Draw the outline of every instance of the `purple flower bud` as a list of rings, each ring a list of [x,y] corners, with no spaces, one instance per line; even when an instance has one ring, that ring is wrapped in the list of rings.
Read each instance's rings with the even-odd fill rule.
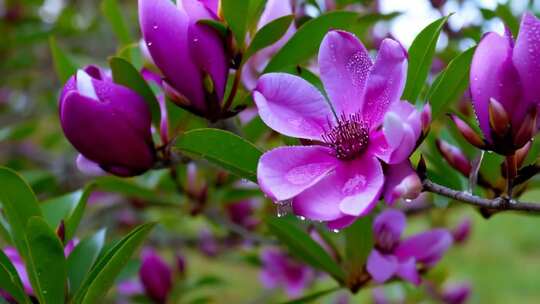
[[[540,46],[540,37],[537,33],[540,27],[540,20],[530,13],[525,13],[522,19],[518,36],[515,42],[508,28],[503,36],[493,32],[484,35],[475,51],[471,65],[470,73],[471,95],[478,121],[485,138],[491,149],[501,154],[508,154],[520,148],[529,141],[537,130],[536,125],[530,117],[530,112],[535,110],[540,102],[540,90],[537,84],[536,76],[540,71],[540,62],[536,51]],[[507,132],[511,133],[503,136]]]
[[[449,164],[451,166],[457,170],[462,174],[467,177],[469,176],[472,167],[470,162],[468,159],[458,147],[452,145],[441,139],[437,139],[436,144],[437,148],[443,157]]]
[[[422,110],[421,115],[422,129],[424,134],[427,134],[432,120],[432,111],[430,103],[426,103]]]
[[[176,257],[176,268],[178,272],[181,277],[184,277],[186,273],[186,261],[185,256],[181,254],[177,254]]]
[[[452,233],[453,241],[459,244],[464,243],[469,237],[471,232],[471,228],[472,222],[469,218],[464,218],[458,225],[458,226],[453,229],[451,233]]]
[[[140,281],[141,281],[147,295],[152,299],[158,303],[165,303],[169,294],[172,289],[172,273],[170,268],[154,250],[149,248],[144,250],[142,257],[142,262],[139,274]]]
[[[442,292],[441,299],[444,304],[463,304],[467,302],[470,296],[471,292],[471,287],[469,283],[460,283],[462,284],[457,284],[446,286]]]
[[[153,166],[155,159],[155,152],[151,134],[151,116],[148,107],[142,98],[129,88],[113,83],[110,77],[98,68],[93,66],[89,66],[83,70],[79,70],[76,75],[72,76],[65,85],[60,97],[59,108],[60,120],[65,136],[71,143],[86,159],[99,165],[103,170],[119,176],[132,176],[141,174]]]
[[[486,147],[484,142],[480,136],[465,122],[457,116],[451,114],[450,117],[455,124],[457,128],[464,138],[472,145],[479,148],[483,149]]]
[[[199,233],[199,250],[204,254],[210,257],[212,257],[216,256],[219,252],[219,246],[213,234],[207,229],[201,229]]]
[[[399,243],[401,236],[406,224],[406,219],[404,214],[400,211],[393,209],[387,209],[378,215],[375,220],[373,224],[373,229],[374,237],[377,248],[384,252],[391,252]]]
[[[206,19],[219,20],[214,11],[218,9],[216,1],[178,0],[176,7],[170,0],[139,0],[139,21],[144,40],[155,65],[160,69],[164,76],[164,87],[171,100],[183,107],[202,116],[209,117],[216,114],[211,111],[219,111],[220,105],[224,95],[229,66],[229,59],[225,49],[223,40],[217,32],[208,26],[197,22]],[[212,86],[205,86],[205,79],[210,80]],[[212,5],[211,9],[205,5]]]
[[[254,210],[253,201],[249,200],[232,203],[226,205],[226,210],[232,222],[236,224],[244,227],[249,230],[254,229],[259,222],[254,216]]]

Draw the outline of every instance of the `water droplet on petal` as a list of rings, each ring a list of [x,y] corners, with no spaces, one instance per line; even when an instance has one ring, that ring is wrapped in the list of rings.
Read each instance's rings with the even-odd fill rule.
[[[302,221],[305,221],[307,219],[303,216],[297,216],[298,219]]]
[[[353,195],[357,193],[361,190],[363,189],[366,184],[366,177],[360,174],[356,174],[356,175],[348,180],[344,185],[342,189],[342,193],[345,195]]]
[[[339,229],[333,229],[332,232],[337,233],[341,232],[340,231]]]

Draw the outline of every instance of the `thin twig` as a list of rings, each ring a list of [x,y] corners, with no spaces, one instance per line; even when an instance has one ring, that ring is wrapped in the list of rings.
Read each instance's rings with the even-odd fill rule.
[[[467,192],[454,190],[438,184],[426,179],[423,183],[424,191],[435,193],[470,205],[493,210],[504,211],[516,211],[532,213],[540,213],[540,204],[537,203],[514,201],[510,201],[506,198],[499,197],[494,199],[489,199],[478,197]]]

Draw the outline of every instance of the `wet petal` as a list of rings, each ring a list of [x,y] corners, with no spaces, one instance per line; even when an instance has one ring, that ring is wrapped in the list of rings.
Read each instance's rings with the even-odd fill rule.
[[[332,30],[326,34],[320,46],[318,58],[321,76],[325,89],[330,99],[335,110],[338,115],[345,114],[352,114],[360,112],[367,78],[372,65],[371,60],[367,51],[361,42],[352,34],[344,31]]]
[[[261,119],[270,127],[276,131],[288,136],[308,139],[319,140],[332,119],[331,111],[325,99],[318,90],[302,78],[288,74],[282,73],[271,73],[264,75],[260,78],[256,88],[253,93],[253,97],[258,109]]]
[[[496,33],[489,33],[483,37],[476,49],[472,60],[470,72],[470,90],[472,97],[473,104],[480,127],[486,139],[491,141],[491,133],[489,123],[489,114],[488,110],[489,100],[493,98],[500,102],[509,113],[514,112],[521,102],[521,86],[518,74],[512,60],[512,40],[508,33],[506,38]],[[516,119],[519,115],[523,119],[523,115],[516,112]]]
[[[400,198],[413,199],[419,195],[422,189],[422,184],[419,177],[412,167],[409,161],[407,159],[401,163],[393,165],[389,165],[386,170],[386,178],[383,193],[385,201],[390,205],[394,204],[396,200]]]
[[[452,236],[446,229],[434,229],[413,236],[402,242],[396,250],[395,253],[399,260],[402,261],[406,260],[412,257],[416,259],[416,261],[424,264],[428,267],[432,267],[437,263],[452,244]]]
[[[327,228],[332,230],[339,231],[339,230],[347,227],[353,223],[355,222],[358,217],[354,216],[346,215],[344,215],[332,221],[328,221],[326,224]]]
[[[347,162],[340,162],[339,166],[322,180],[299,195],[293,201],[293,209],[296,214],[301,215],[313,220],[332,221],[347,215],[357,216],[367,214],[374,206],[378,200],[381,189],[384,182],[384,177],[380,163],[374,158],[369,155]]]
[[[194,61],[190,56],[188,36],[189,18],[186,13],[180,10],[169,0],[139,0],[139,21],[142,34],[147,45],[152,58],[165,77],[168,83],[183,95],[187,97],[194,107],[200,110],[205,110],[204,93],[202,80],[202,76]]]
[[[292,198],[315,184],[331,172],[337,165],[337,161],[331,154],[331,149],[320,146],[297,146],[295,147],[283,147],[274,149],[264,154],[261,158],[258,165],[258,182],[261,188],[268,196],[277,201],[284,201]]]
[[[392,255],[385,255],[381,254],[377,249],[373,249],[370,254],[367,261],[367,270],[374,280],[378,283],[383,283],[394,276],[398,268],[398,263],[396,258]]]
[[[381,122],[390,105],[399,100],[402,94],[405,85],[407,69],[407,53],[397,41],[387,38],[382,43],[377,58],[368,78],[366,90],[364,98],[363,113],[364,118],[372,128],[377,128]]]

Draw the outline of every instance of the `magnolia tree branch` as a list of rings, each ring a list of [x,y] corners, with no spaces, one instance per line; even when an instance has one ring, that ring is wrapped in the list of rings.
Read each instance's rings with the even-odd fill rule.
[[[429,180],[425,179],[423,183],[423,187],[424,191],[435,193],[464,203],[482,208],[499,211],[516,211],[530,213],[540,213],[540,203],[523,202],[511,200],[511,201],[506,198],[500,197],[493,199],[488,199],[479,197],[464,191],[459,191],[440,185]]]

